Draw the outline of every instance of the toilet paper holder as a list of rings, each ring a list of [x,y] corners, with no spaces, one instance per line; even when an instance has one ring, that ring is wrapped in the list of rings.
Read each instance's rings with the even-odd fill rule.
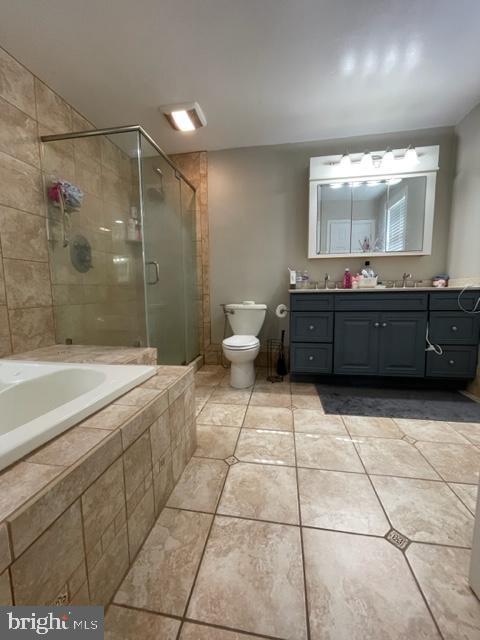
[[[289,308],[284,304],[280,304],[276,307],[275,311],[275,315],[279,318],[285,318],[287,317],[289,312]]]

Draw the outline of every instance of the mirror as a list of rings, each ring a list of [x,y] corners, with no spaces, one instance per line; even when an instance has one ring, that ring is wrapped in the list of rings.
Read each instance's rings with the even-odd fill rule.
[[[393,254],[419,252],[424,253],[429,250],[424,241],[426,223],[431,227],[432,220],[427,218],[427,175],[419,176],[397,176],[351,181],[347,183],[338,181],[334,182],[315,181],[311,195],[315,199],[313,212],[316,216],[315,225],[315,254],[308,257],[336,256],[354,254]],[[433,218],[433,200],[431,206],[431,218]]]

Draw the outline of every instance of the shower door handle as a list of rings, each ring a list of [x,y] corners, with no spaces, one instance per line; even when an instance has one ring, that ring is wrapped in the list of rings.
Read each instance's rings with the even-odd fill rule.
[[[147,275],[147,284],[152,285],[156,284],[159,282],[160,278],[160,268],[158,262],[151,260],[153,261],[147,261],[146,263],[147,269],[149,266],[153,266],[155,271],[155,279],[152,281],[149,280]]]

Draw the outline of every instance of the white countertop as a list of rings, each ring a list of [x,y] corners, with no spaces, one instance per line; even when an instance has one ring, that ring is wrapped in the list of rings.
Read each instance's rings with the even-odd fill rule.
[[[413,292],[418,291],[422,292],[435,291],[462,291],[464,287],[432,287],[408,287],[404,288],[400,287],[385,287],[346,289],[327,289],[323,288],[319,289],[309,288],[289,289],[289,293],[335,293],[339,292],[344,293],[389,292],[387,293],[396,292]],[[466,290],[479,290],[480,287],[469,286]]]

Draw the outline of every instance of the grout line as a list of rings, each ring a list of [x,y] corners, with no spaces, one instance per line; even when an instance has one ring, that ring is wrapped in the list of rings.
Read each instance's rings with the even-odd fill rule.
[[[300,493],[300,487],[298,469],[297,464],[295,466],[295,474],[297,494],[297,502],[298,514],[300,529],[300,539],[301,557],[303,577],[304,595],[305,617],[307,636],[307,640],[310,640],[311,636],[310,623],[310,614],[308,598],[308,593],[306,573],[305,550],[302,521],[302,515]],[[295,462],[297,463],[296,442],[295,436],[293,438],[293,442]]]
[[[409,543],[405,549],[401,550],[399,549],[407,565],[414,580],[418,590],[422,598],[440,637],[443,639],[443,635],[441,634],[439,626],[435,618],[424,594],[409,562],[406,552],[411,543]],[[387,519],[387,521],[390,525],[391,529],[395,529],[381,500],[377,492],[373,482],[360,455],[357,450],[357,452],[365,469],[365,471],[377,499]],[[354,442],[354,446],[356,449],[358,443]],[[346,422],[344,421],[345,426],[349,432]]]

